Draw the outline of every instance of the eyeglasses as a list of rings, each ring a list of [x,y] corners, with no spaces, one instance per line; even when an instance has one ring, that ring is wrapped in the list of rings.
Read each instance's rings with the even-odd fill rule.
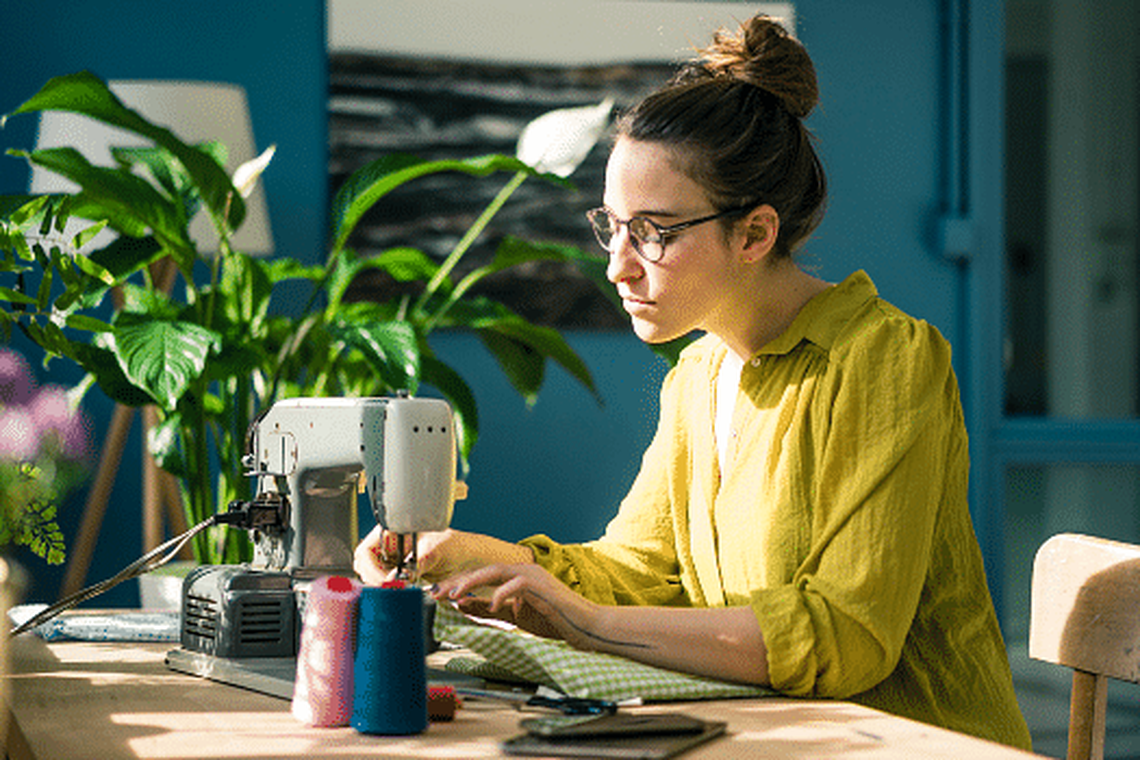
[[[622,225],[627,226],[633,247],[642,258],[652,263],[658,262],[663,258],[667,239],[691,227],[728,216],[746,212],[747,208],[736,208],[672,225],[662,226],[645,217],[635,216],[628,220],[619,219],[608,208],[600,207],[588,211],[586,215],[602,248],[612,253],[613,240]]]

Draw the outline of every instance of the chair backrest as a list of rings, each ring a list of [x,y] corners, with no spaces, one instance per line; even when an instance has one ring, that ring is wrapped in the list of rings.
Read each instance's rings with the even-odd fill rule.
[[[1046,541],[1037,552],[1033,568],[1029,646],[1029,657],[1073,668],[1073,688],[1070,707],[1068,760],[1099,760],[1103,757],[1107,700],[1107,678],[1140,683],[1140,546],[1075,534],[1059,534]]]

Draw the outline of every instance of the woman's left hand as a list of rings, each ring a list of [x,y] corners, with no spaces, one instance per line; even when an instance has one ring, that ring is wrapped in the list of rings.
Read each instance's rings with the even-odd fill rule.
[[[623,655],[643,663],[717,679],[768,685],[767,648],[755,614],[750,606],[710,608],[701,607],[608,606],[585,599],[535,563],[518,564],[493,564],[449,577],[435,586],[431,593],[440,603],[452,602],[468,614],[505,620],[537,635],[562,639],[577,649]]]
[[[578,595],[539,566],[532,564],[496,564],[453,576],[439,583],[432,591],[436,599],[453,601],[465,613],[504,620],[540,636],[563,639],[578,649],[596,649],[597,645],[590,632],[596,620],[598,605]],[[488,587],[492,589],[489,596],[485,595]]]

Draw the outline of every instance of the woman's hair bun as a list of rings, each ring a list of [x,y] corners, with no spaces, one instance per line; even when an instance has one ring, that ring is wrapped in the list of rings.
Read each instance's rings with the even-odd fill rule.
[[[708,76],[734,78],[758,87],[779,98],[789,113],[802,119],[807,117],[818,103],[819,91],[814,67],[805,48],[776,21],[766,16],[758,15],[741,24],[737,34],[722,29],[715,34],[712,45],[699,51],[701,57],[694,63]],[[690,79],[695,72],[690,68],[687,74]]]

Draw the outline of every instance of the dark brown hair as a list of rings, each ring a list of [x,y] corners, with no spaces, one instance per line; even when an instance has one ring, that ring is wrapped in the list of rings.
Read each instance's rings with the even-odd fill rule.
[[[811,234],[823,216],[827,179],[803,121],[818,103],[818,88],[814,67],[804,47],[773,19],[759,15],[742,24],[738,35],[719,30],[709,48],[699,51],[699,57],[683,66],[670,82],[624,114],[617,127],[618,136],[672,147],[679,168],[703,187],[718,210],[750,209],[769,203],[779,215],[780,227],[775,252],[778,257],[788,257]]]

